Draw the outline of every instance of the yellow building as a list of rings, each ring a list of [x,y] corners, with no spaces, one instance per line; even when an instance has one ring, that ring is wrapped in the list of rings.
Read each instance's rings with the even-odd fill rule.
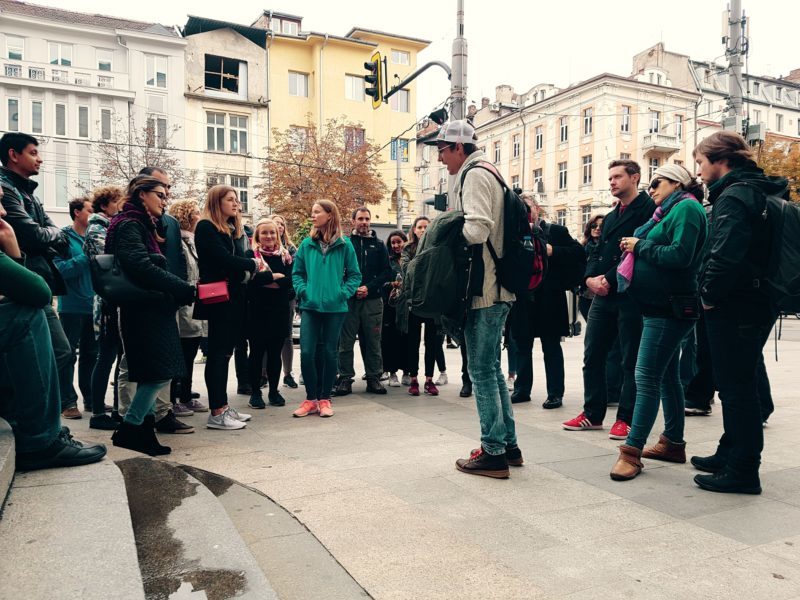
[[[267,209],[253,203],[254,187],[260,183],[261,159],[267,154],[272,129],[306,128],[308,115],[318,127],[328,119],[342,117],[362,128],[364,137],[384,147],[381,173],[390,192],[381,204],[373,209],[373,222],[389,226],[397,223],[395,146],[390,141],[407,129],[400,142],[403,197],[407,200],[416,183],[413,167],[415,163],[414,124],[416,120],[416,89],[413,83],[377,110],[372,110],[371,101],[364,93],[364,64],[377,48],[387,59],[390,80],[396,73],[401,79],[416,69],[417,55],[429,42],[399,35],[356,28],[341,36],[302,30],[302,17],[266,10],[249,26],[191,17],[184,31],[188,41],[186,66],[187,88],[187,124],[196,130],[187,139],[188,148],[204,151],[187,155],[187,167],[197,169],[209,178],[208,182],[229,182],[225,177],[245,178],[250,210],[255,216]],[[227,141],[233,139],[231,117],[237,131],[247,131],[248,147],[243,153],[241,143],[234,150]],[[407,208],[401,221],[408,223],[414,217]],[[220,149],[217,143],[218,135],[223,142]]]

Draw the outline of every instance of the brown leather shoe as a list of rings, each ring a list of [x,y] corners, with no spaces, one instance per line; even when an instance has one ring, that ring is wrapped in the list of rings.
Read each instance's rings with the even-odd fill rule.
[[[82,418],[82,414],[80,410],[75,406],[64,410],[61,414],[62,418],[69,419],[73,419],[73,420]]]
[[[640,459],[643,452],[637,448],[626,445],[619,446],[620,454],[615,464],[610,473],[611,479],[617,481],[624,481],[633,479],[642,471],[643,465]]]
[[[642,453],[642,458],[652,459],[677,463],[686,463],[686,458],[685,449],[686,445],[685,442],[679,443],[675,443],[671,441],[662,434],[661,434],[657,443],[653,446],[645,448]]]

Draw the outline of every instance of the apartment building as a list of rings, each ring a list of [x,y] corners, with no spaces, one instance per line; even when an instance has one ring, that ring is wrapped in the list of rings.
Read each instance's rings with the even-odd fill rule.
[[[41,140],[41,153],[45,161],[38,179],[38,195],[55,221],[60,224],[68,223],[67,202],[96,180],[98,171],[97,145],[102,142],[125,142],[120,136],[128,127],[143,128],[150,124],[159,143],[169,143],[179,148],[184,146],[182,130],[171,133],[175,125],[183,126],[184,41],[174,29],[159,24],[80,13],[9,0],[0,0],[0,46],[2,69],[0,73],[0,132],[13,131],[29,132]]]

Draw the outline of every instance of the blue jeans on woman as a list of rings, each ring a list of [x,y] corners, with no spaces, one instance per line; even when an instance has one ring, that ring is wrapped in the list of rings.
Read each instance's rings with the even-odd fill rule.
[[[301,320],[300,342],[301,370],[306,391],[306,398],[313,401],[331,398],[332,389],[336,378],[338,363],[338,346],[341,330],[348,313],[325,313],[303,309]]]
[[[126,413],[124,418],[125,422],[135,425],[141,425],[149,414],[155,415],[155,409],[156,397],[161,390],[170,384],[171,380],[162,380],[164,381],[146,382],[138,382],[136,392]]]
[[[627,437],[626,444],[643,450],[658,413],[659,398],[663,406],[665,426],[663,435],[675,443],[682,443],[684,430],[684,395],[680,377],[680,349],[683,340],[692,329],[695,321],[645,316],[635,371],[636,397],[630,433]]]

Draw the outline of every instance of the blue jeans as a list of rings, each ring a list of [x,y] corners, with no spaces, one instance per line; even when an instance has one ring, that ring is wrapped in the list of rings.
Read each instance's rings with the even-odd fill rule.
[[[673,442],[678,443],[683,442],[684,425],[684,395],[680,377],[680,350],[683,340],[694,327],[695,321],[645,316],[635,371],[636,398],[630,431],[625,444],[643,450],[658,413],[659,398],[663,406],[665,426],[663,435]]]
[[[46,317],[51,337],[51,343],[57,366],[60,390],[61,411],[77,406],[77,397],[73,385],[74,370],[72,349],[64,331],[62,324],[52,305],[47,305],[42,309]]]
[[[14,432],[17,452],[22,453],[44,450],[59,434],[61,427],[60,417],[61,407],[58,372],[48,325],[47,314],[44,310],[21,305],[11,302],[1,302],[0,307],[0,360],[5,362],[4,377],[9,377],[10,381],[0,381],[0,386],[10,386],[13,390],[12,411],[8,416]]]
[[[468,356],[469,374],[472,380],[481,428],[481,443],[485,452],[491,455],[500,455],[505,453],[506,447],[516,445],[517,441],[512,407],[508,390],[500,363],[501,341],[505,323],[510,307],[507,303],[502,303],[486,308],[469,310],[464,331]]]
[[[300,344],[301,368],[307,399],[312,400],[330,399],[337,372],[339,338],[344,321],[349,313],[324,313],[308,310],[303,310],[301,318]]]
[[[156,397],[160,391],[170,384],[171,380],[164,380],[152,382],[138,382],[136,392],[126,413],[124,418],[125,422],[135,425],[141,425],[147,415],[151,414],[155,415],[155,409]]]

